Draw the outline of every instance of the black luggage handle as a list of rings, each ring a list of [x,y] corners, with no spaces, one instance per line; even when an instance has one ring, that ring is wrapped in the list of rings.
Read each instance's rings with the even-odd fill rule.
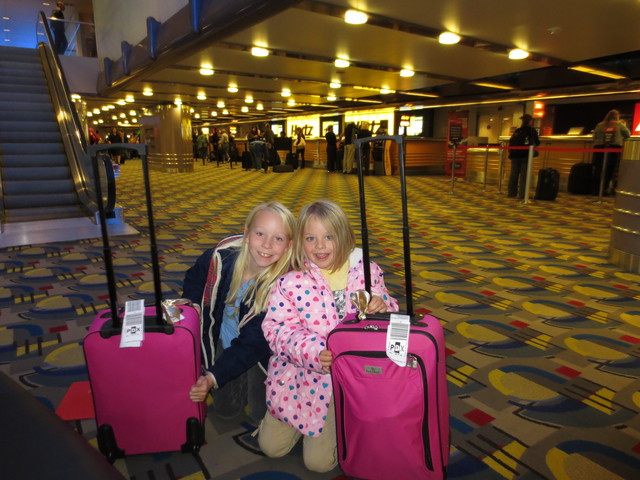
[[[398,143],[399,154],[402,213],[402,224],[404,259],[404,264],[406,291],[407,314],[413,318],[413,303],[412,282],[410,245],[406,187],[404,135],[398,135],[390,136],[388,135],[379,135],[381,136],[358,138],[353,142],[357,151],[357,158],[359,189],[363,255],[363,263],[365,278],[365,289],[371,294],[371,284],[370,261],[368,234],[368,229],[366,217],[366,205],[365,200],[364,177],[362,166],[362,158],[360,146],[365,143],[388,140]]]
[[[102,191],[99,175],[99,159],[101,159],[106,168],[113,170],[110,159],[106,154],[98,154],[104,151],[114,149],[113,144],[100,144],[88,146],[88,152],[92,159],[94,178],[103,244],[104,259],[108,285],[110,307],[112,319],[112,329],[122,328],[118,310],[118,303],[115,282],[115,274],[112,259],[112,251],[109,240],[105,209],[103,204]],[[161,303],[162,293],[156,236],[152,205],[152,199],[148,165],[147,144],[117,144],[119,148],[135,150],[141,158],[143,172],[148,221],[153,282],[154,286],[155,322],[157,326],[164,326],[163,313]],[[173,330],[172,326],[169,330]]]

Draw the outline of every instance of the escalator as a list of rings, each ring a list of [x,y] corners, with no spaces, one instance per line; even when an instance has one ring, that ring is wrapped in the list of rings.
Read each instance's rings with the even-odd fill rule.
[[[3,223],[14,223],[80,217],[90,214],[81,204],[77,195],[60,130],[54,111],[51,97],[38,50],[12,47],[0,47],[0,109],[3,113],[0,123],[0,159],[2,163]]]
[[[97,209],[91,161],[77,115],[70,99],[67,85],[57,57],[49,45],[41,42],[37,49],[0,47],[0,175],[0,248],[4,247],[99,237],[100,230],[96,220]],[[112,235],[137,233],[109,211],[112,220],[109,229]],[[113,182],[113,176],[106,170],[110,164],[100,163],[99,175],[103,183]],[[103,191],[115,196],[115,187],[106,185]],[[112,206],[115,202],[115,198],[107,198],[106,203]]]

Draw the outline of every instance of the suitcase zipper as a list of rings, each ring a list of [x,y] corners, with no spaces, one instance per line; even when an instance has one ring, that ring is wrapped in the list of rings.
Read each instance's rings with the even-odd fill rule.
[[[410,368],[415,368],[415,361],[419,364],[422,376],[423,382],[424,401],[425,407],[425,413],[422,424],[422,430],[423,442],[425,450],[425,463],[428,470],[433,471],[433,462],[431,452],[430,438],[428,428],[428,396],[425,368],[424,363],[420,357],[411,354],[412,360],[407,364],[411,363]],[[386,353],[378,351],[346,351],[339,354],[334,361],[343,356],[356,356],[368,358],[387,358]],[[342,458],[346,460],[346,437],[343,420],[341,423],[340,433],[342,440]],[[341,418],[344,418],[344,396],[341,387],[339,391],[341,410]],[[431,335],[425,332],[419,332],[425,334],[431,337]],[[360,331],[360,329],[352,329],[356,331]],[[440,422],[438,420],[438,428]]]

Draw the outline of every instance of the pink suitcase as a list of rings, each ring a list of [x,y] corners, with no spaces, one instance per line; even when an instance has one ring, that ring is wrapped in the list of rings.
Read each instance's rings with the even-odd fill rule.
[[[449,425],[449,412],[443,327],[435,317],[415,315],[413,311],[403,140],[403,136],[379,136],[356,140],[356,148],[366,141],[391,140],[399,144],[400,172],[403,215],[404,256],[407,297],[407,310],[410,320],[407,361],[407,366],[401,367],[387,357],[387,331],[390,325],[390,314],[367,315],[363,320],[354,315],[349,315],[328,335],[328,349],[332,351],[334,360],[331,368],[336,418],[338,457],[342,470],[351,477],[370,480],[406,479],[417,480],[432,480],[445,478],[448,463],[450,438]],[[370,290],[369,256],[364,194],[364,178],[359,164],[361,215],[366,284],[366,289]]]
[[[102,201],[98,201],[104,248],[104,254],[110,301],[110,308],[99,312],[85,337],[83,346],[94,403],[100,451],[112,462],[117,458],[126,455],[179,450],[196,454],[204,441],[205,402],[195,403],[189,399],[189,390],[201,374],[200,331],[199,315],[192,306],[180,306],[180,320],[170,324],[163,317],[160,303],[161,295],[160,277],[146,153],[143,145],[136,145],[142,160],[145,181],[155,299],[155,306],[145,306],[144,323],[144,339],[141,346],[121,348],[122,321],[123,309],[118,309],[114,274],[105,218],[107,217]],[[94,159],[94,178],[99,178],[98,162],[103,160],[98,154]],[[103,198],[99,180],[96,184],[97,198]],[[93,154],[97,153],[101,146],[93,146]]]

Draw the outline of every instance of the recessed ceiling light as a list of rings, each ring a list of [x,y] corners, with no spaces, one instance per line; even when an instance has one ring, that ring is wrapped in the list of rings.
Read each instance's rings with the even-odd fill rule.
[[[405,77],[411,77],[415,75],[415,73],[413,70],[409,69],[402,69],[400,72],[400,76]]]
[[[438,39],[439,43],[449,45],[453,44],[457,44],[461,39],[461,38],[458,34],[451,32],[444,32],[440,34]]]
[[[330,86],[330,88],[336,89],[341,87],[341,83],[339,82],[332,81],[329,86]]]
[[[281,93],[281,96],[286,97],[290,96],[291,95],[291,91],[289,90],[290,89],[284,88]]]
[[[263,104],[262,103],[258,103],[256,107],[258,111],[259,110],[263,110],[264,108]]]
[[[206,94],[202,92],[198,93],[196,98],[199,100],[206,100],[207,98]]]
[[[288,106],[295,106],[296,104],[295,100],[294,99],[290,99],[287,103]]]
[[[334,65],[339,68],[347,68],[350,66],[350,62],[347,60],[342,58],[338,58],[334,61]]]
[[[230,112],[226,109],[225,108],[222,112],[223,115],[228,115],[229,113]]]
[[[98,108],[94,108],[93,111],[94,114],[100,114],[101,112],[102,111]]]
[[[335,101],[337,98],[334,94],[330,94],[327,96],[327,100],[330,101]]]
[[[143,93],[144,96],[153,96],[153,91],[149,88],[145,88],[147,89],[144,89],[142,93]]]
[[[224,101],[221,100],[217,102],[217,107],[220,108],[224,108],[225,106],[225,105]]]
[[[508,55],[509,59],[517,60],[526,58],[529,56],[529,52],[526,51],[522,49],[516,48],[511,50],[510,50]]]
[[[253,56],[264,57],[269,55],[269,50],[266,49],[266,48],[254,46],[251,50],[251,53]]]
[[[385,87],[384,87],[379,90],[381,94],[388,94],[393,93],[393,90],[391,90]]]
[[[363,24],[367,22],[368,18],[367,14],[363,12],[351,9],[345,12],[344,18],[346,23],[351,24]]]
[[[217,111],[213,110],[210,112],[211,117],[212,116],[217,116]]]
[[[253,103],[254,100],[252,96],[250,95],[249,95],[245,97],[245,102],[248,103]]]
[[[126,95],[125,100],[125,101],[130,103],[135,101],[134,96],[132,95]]]
[[[237,85],[233,84],[231,84],[228,86],[228,90],[230,93],[234,93],[238,92],[238,88]]]
[[[179,97],[175,99],[174,102],[175,105],[178,106],[182,105],[182,101]]]
[[[204,65],[200,67],[199,73],[204,76],[209,76],[214,74],[214,70],[212,66],[208,65]]]
[[[119,99],[116,103],[119,105],[126,105],[126,101],[123,99]]]

